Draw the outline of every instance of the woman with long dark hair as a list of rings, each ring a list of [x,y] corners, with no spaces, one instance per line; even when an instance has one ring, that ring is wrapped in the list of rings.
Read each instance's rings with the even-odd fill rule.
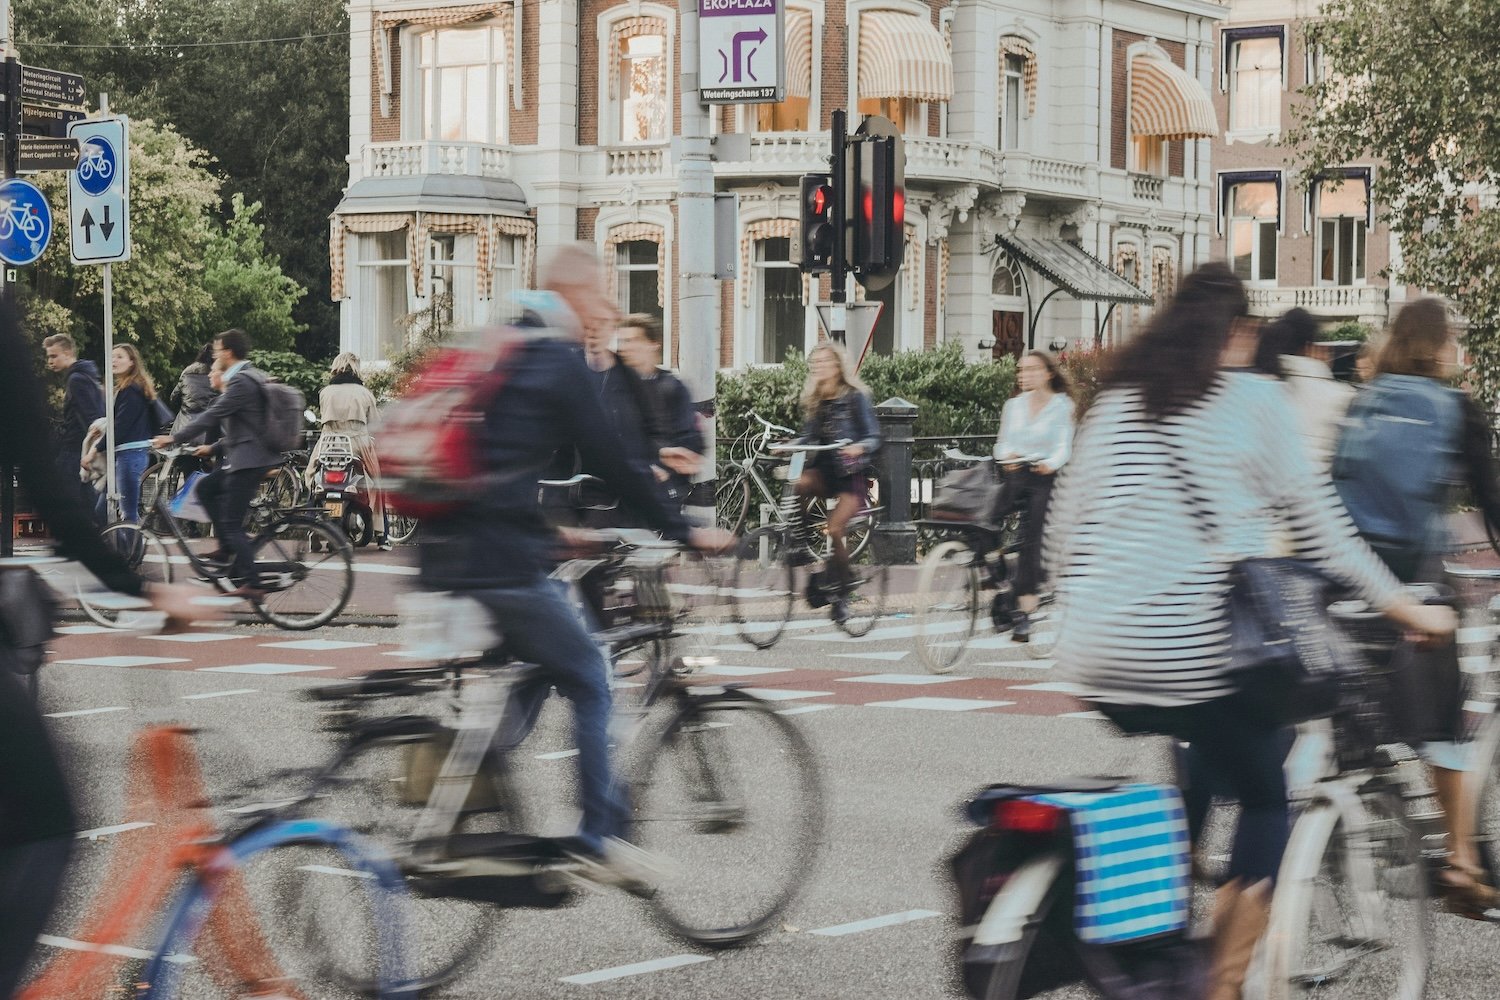
[[[139,350],[132,344],[121,344],[114,347],[111,357],[111,370],[115,380],[115,395],[113,407],[115,443],[115,482],[120,494],[120,511],[122,519],[133,523],[138,521],[141,481],[150,459],[150,439],[162,429],[156,417],[157,397],[153,381],[144,366]],[[93,444],[81,463],[88,468],[104,449],[103,433],[93,437]],[[108,518],[108,497],[102,494],[98,501],[97,515],[102,522]]]
[[[1294,446],[1299,434],[1282,385],[1265,375],[1222,368],[1233,332],[1249,328],[1246,292],[1227,265],[1212,262],[1185,277],[1177,294],[1117,356],[1075,440],[1073,458],[1056,492],[1045,546],[1059,610],[1058,669],[1107,714],[1128,728],[1173,734],[1199,756],[1217,786],[1230,788],[1242,806],[1228,869],[1230,880],[1216,899],[1211,1000],[1238,999],[1249,960],[1269,915],[1269,895],[1290,830],[1279,732],[1244,711],[1230,666],[1230,624],[1226,607],[1233,564],[1269,554],[1289,536],[1294,549],[1394,621],[1431,638],[1450,637],[1456,621],[1451,609],[1418,605],[1357,535],[1326,474],[1317,472],[1305,448]]]
[[[1006,477],[998,502],[997,520],[1018,507],[1022,511],[1021,534],[1014,588],[1017,606],[1013,620],[1013,638],[1020,643],[1030,641],[1031,615],[1036,612],[1042,577],[1041,559],[1044,524],[1056,475],[1068,461],[1074,432],[1074,402],[1070,382],[1055,358],[1040,350],[1030,350],[1020,357],[1017,367],[1019,394],[1005,403],[993,455]]]

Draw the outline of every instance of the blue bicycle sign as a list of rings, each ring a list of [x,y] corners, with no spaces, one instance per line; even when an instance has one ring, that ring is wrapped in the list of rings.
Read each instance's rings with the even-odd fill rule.
[[[113,147],[105,138],[96,135],[89,138],[84,142],[81,152],[82,158],[76,169],[76,173],[79,184],[87,194],[95,196],[101,195],[107,191],[113,183],[117,172],[117,156]]]
[[[11,265],[22,266],[34,263],[46,249],[52,232],[52,219],[50,207],[39,189],[29,182],[19,179],[7,179],[0,183],[0,259]]]

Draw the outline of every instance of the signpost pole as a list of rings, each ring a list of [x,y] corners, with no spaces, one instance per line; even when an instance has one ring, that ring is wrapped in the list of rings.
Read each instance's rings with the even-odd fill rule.
[[[847,321],[845,308],[848,267],[847,240],[851,232],[848,223],[849,207],[846,202],[850,195],[846,166],[847,146],[847,112],[843,108],[833,110],[831,117],[831,147],[830,166],[834,190],[832,213],[835,222],[835,237],[830,264],[830,295],[829,336],[834,341],[843,345],[846,339]]]
[[[112,361],[114,344],[112,320],[112,266],[107,260],[103,265],[103,301],[105,417],[106,463],[106,521],[111,513],[109,507],[119,503],[116,478],[116,450],[117,443],[114,424],[115,388],[112,370]],[[100,93],[100,111],[102,118],[109,115],[108,94]]]
[[[719,360],[718,284],[712,271],[714,259],[714,179],[709,131],[709,113],[700,96],[700,41],[699,0],[678,0],[682,24],[681,127],[677,168],[678,192],[678,307],[675,326],[682,374],[704,423],[705,451],[711,464],[716,451],[715,383]],[[709,463],[699,478],[713,479],[714,469]]]
[[[15,178],[20,134],[20,64],[15,55],[9,33],[10,13],[10,0],[0,0],[0,53],[4,53],[3,74],[4,91],[3,174],[5,179]],[[0,558],[14,555],[16,499],[14,466],[7,462],[0,470],[0,530]],[[8,263],[0,262],[0,302],[13,307],[12,270]]]

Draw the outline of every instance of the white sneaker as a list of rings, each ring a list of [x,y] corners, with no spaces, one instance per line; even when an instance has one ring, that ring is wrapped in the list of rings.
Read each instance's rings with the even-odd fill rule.
[[[598,855],[586,854],[575,855],[579,876],[595,884],[620,888],[635,895],[647,895],[652,892],[665,868],[656,856],[619,838],[610,838],[605,841],[602,853]]]

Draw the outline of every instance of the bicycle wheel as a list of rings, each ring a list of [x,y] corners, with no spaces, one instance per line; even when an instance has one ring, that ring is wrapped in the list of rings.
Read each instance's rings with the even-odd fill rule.
[[[741,475],[720,482],[715,492],[716,523],[732,534],[738,535],[742,533],[749,518],[751,503],[751,485],[747,476]]]
[[[1382,782],[1359,793],[1360,815],[1352,820],[1328,802],[1304,812],[1296,824],[1281,869],[1266,938],[1266,989],[1269,1000],[1309,996],[1332,998],[1418,1000],[1424,995],[1431,943],[1432,917],[1427,900],[1427,876],[1417,839],[1408,822],[1399,793]]]
[[[870,508],[859,513],[850,519],[845,528],[845,540],[851,559],[861,556],[868,547],[873,536],[878,517],[877,510]],[[810,537],[814,540],[812,548],[815,555],[823,561],[832,556],[832,544],[827,534],[828,500],[820,498],[810,504],[807,517]]]
[[[168,550],[162,539],[148,528],[128,523],[120,522],[108,526],[101,533],[101,539],[122,557],[130,568],[148,583],[171,583],[172,567]],[[77,592],[77,599],[84,613],[97,624],[113,628],[134,629],[143,627],[155,612],[148,609],[117,607],[115,601],[119,596],[92,590],[80,582]]]
[[[981,593],[980,578],[970,546],[958,540],[939,543],[926,557],[919,572],[915,605],[916,631],[915,642],[918,656],[929,671],[936,674],[948,673],[961,661],[977,626]]]
[[[859,557],[851,555],[850,573],[851,579],[843,597],[845,614],[841,621],[836,619],[837,627],[852,637],[861,637],[869,633],[881,617],[886,615],[889,583],[889,566],[875,560],[872,553],[868,552]]]
[[[320,821],[297,819],[256,827],[230,842],[188,886],[172,907],[162,944],[139,977],[147,986],[141,996],[159,1000],[178,995],[195,997],[288,996],[353,997],[362,993],[352,988],[329,990],[324,967],[327,959],[349,960],[357,954],[373,975],[361,995],[404,1000],[415,1000],[419,991],[409,972],[408,942],[413,940],[408,896],[394,865],[351,830]],[[316,905],[288,912],[279,905],[289,886],[332,877],[335,872],[348,891],[300,895],[301,903]],[[315,929],[324,941],[336,941],[337,947],[317,947],[308,934]]]
[[[789,558],[790,536],[785,529],[775,526],[765,526],[754,530],[742,539],[736,551],[729,592],[729,598],[736,630],[743,640],[760,649],[770,648],[778,641],[791,617],[795,598],[795,574]]]
[[[719,948],[740,944],[766,931],[809,879],[823,829],[821,785],[812,751],[795,725],[764,703],[741,693],[688,700],[665,727],[659,741],[641,764],[632,787],[635,805],[635,830],[641,847],[661,860],[663,869],[647,897],[655,916],[666,929],[693,943]]]
[[[323,626],[343,609],[353,591],[353,561],[348,539],[334,527],[322,521],[309,518],[289,517],[276,521],[254,539],[254,560],[261,587],[269,592],[255,604],[258,614],[267,622],[289,630],[307,630]]]
[[[344,826],[398,857],[415,832],[431,786],[451,746],[452,732],[434,719],[403,717],[390,726],[353,739],[318,777],[307,797],[294,808],[297,815],[315,815]],[[504,912],[491,901],[448,894],[420,876],[402,875],[407,894],[403,915],[408,936],[423,946],[410,960],[408,974],[425,991],[453,981],[492,947]],[[372,993],[376,984],[369,949],[345,949],[336,924],[312,919],[302,921],[310,952],[319,956],[318,975],[364,995]],[[461,833],[490,833],[525,828],[502,764],[483,767],[456,830]],[[313,867],[305,879],[290,883],[284,906],[288,913],[356,912],[364,887],[341,873]]]
[[[1473,772],[1478,778],[1475,794],[1475,840],[1482,862],[1490,873],[1492,882],[1500,876],[1500,715],[1490,714],[1480,728],[1473,745]]]
[[[416,534],[418,526],[418,521],[416,517],[402,513],[387,505],[385,513],[385,522],[387,538],[392,544],[403,544],[410,541]]]
[[[261,482],[253,499],[245,523],[247,533],[256,534],[277,519],[285,511],[299,505],[302,493],[302,483],[287,466],[280,466],[267,478]]]

